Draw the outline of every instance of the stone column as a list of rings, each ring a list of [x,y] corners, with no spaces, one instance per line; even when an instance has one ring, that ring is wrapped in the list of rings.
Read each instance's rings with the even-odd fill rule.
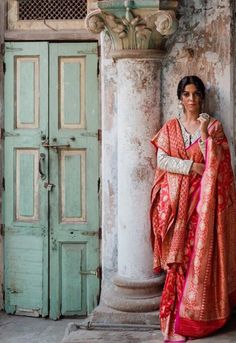
[[[98,33],[105,30],[113,42],[113,50],[111,54],[117,66],[117,146],[118,203],[117,207],[118,219],[118,270],[109,288],[102,292],[101,304],[94,312],[93,319],[98,322],[157,324],[158,320],[157,312],[159,308],[160,299],[163,282],[163,277],[155,277],[152,272],[152,252],[150,238],[150,224],[149,215],[151,186],[153,181],[156,162],[155,150],[151,147],[150,140],[157,130],[160,123],[160,72],[161,62],[165,55],[165,43],[167,39],[176,29],[175,11],[178,1],[164,1],[164,10],[160,5],[161,1],[147,1],[126,1],[98,1],[100,9],[93,12],[87,17],[87,26],[90,31]],[[101,163],[105,163],[105,157]]]
[[[118,269],[117,276],[113,279],[114,287],[106,297],[106,302],[109,306],[122,311],[133,312],[148,312],[157,310],[159,306],[161,288],[163,280],[152,275],[152,252],[150,240],[150,222],[149,218],[150,198],[150,192],[153,180],[156,161],[153,147],[150,145],[150,140],[154,135],[159,124],[160,114],[160,62],[156,59],[123,58],[117,61],[118,81],[118,97],[117,101],[118,119],[117,131],[118,141],[118,216]]]

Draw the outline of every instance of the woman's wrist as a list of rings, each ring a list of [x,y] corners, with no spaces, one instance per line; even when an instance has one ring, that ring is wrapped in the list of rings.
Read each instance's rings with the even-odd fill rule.
[[[207,140],[208,136],[209,136],[207,132],[201,132],[201,141],[205,142]]]
[[[191,167],[191,171],[195,171],[195,168],[196,164],[197,163],[193,162]]]

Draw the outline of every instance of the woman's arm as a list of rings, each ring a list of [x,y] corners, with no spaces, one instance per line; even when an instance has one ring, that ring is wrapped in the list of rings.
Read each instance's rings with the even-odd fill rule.
[[[180,174],[189,175],[190,173],[193,162],[192,160],[184,160],[176,157],[172,157],[168,155],[162,150],[159,147],[157,154],[157,165],[160,169],[168,171],[168,172]]]

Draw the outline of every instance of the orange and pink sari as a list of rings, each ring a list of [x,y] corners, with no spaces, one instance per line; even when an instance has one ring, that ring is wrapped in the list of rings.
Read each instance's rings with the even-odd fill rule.
[[[167,273],[160,308],[161,329],[166,340],[177,341],[187,337],[201,337],[209,335],[223,326],[229,318],[232,307],[236,305],[236,196],[229,147],[221,125],[218,120],[214,120],[208,129],[209,135],[206,144],[205,170],[202,177],[193,172],[188,175],[170,173],[157,168],[151,196],[151,210],[152,238],[154,253],[154,269],[157,273],[164,269]],[[187,148],[185,148],[178,120],[174,119],[167,122],[157,134],[152,141],[156,149],[160,148],[170,156],[192,160],[199,163],[205,163],[197,141]]]

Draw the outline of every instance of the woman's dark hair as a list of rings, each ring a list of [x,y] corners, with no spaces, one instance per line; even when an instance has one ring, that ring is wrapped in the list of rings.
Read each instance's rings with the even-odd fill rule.
[[[181,80],[178,85],[177,89],[177,93],[178,99],[181,99],[181,96],[184,91],[185,87],[190,84],[194,84],[199,92],[200,92],[203,100],[205,97],[205,88],[204,84],[200,78],[194,75],[190,75],[192,76],[186,76],[182,79]]]

